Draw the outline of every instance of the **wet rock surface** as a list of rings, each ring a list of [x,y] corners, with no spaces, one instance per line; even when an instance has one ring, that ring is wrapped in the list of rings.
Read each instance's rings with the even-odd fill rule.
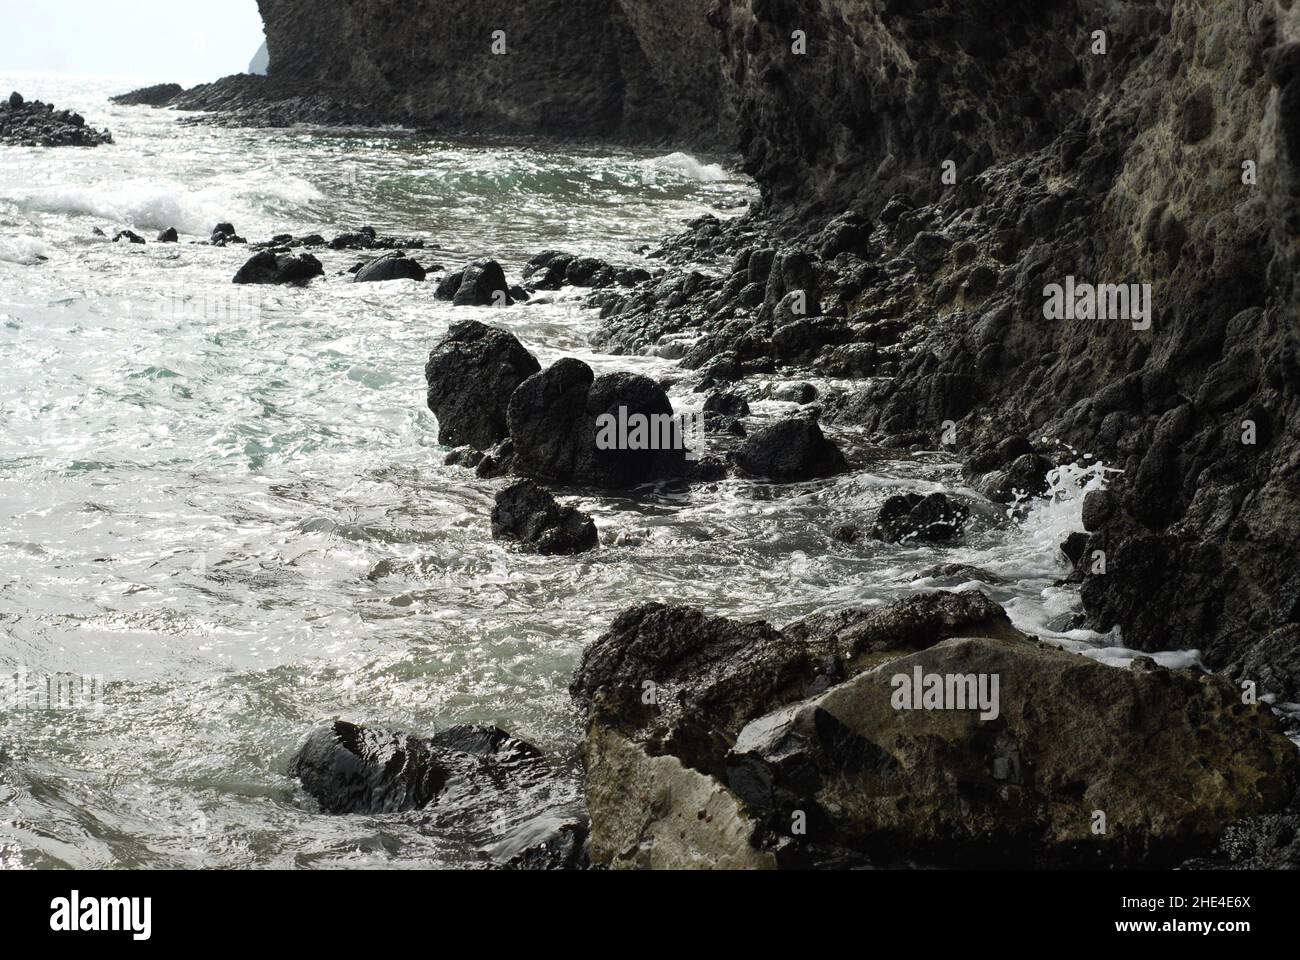
[[[406,256],[404,252],[397,251],[380,257],[361,267],[353,277],[356,283],[381,282],[396,280],[411,280],[422,283],[426,278],[427,271],[419,262]]]
[[[780,481],[801,481],[831,476],[849,469],[843,453],[835,443],[825,437],[816,421],[810,418],[799,417],[781,421],[755,433],[735,452],[735,461],[742,470],[755,477]]]
[[[1300,758],[1267,707],[1244,708],[1234,688],[1221,680],[1140,661],[1124,671],[1019,636],[996,604],[976,593],[923,595],[896,607],[815,617],[779,631],[765,624],[741,624],[656,604],[628,611],[587,651],[571,691],[591,718],[583,749],[594,863],[617,867],[680,868],[710,864],[752,868],[917,864],[1022,866],[1175,865],[1214,848],[1232,822],[1284,811],[1300,779]],[[931,675],[963,698],[942,709],[925,708],[919,682],[914,702],[899,691]],[[1098,810],[1106,815],[1106,833],[1092,830]],[[1149,790],[1152,770],[1168,789]]]
[[[572,507],[560,505],[551,494],[530,480],[522,480],[497,495],[492,515],[492,531],[494,539],[517,543],[525,550],[543,555],[572,555],[595,549],[599,542],[595,523],[590,516]]]
[[[508,402],[509,435],[513,442],[514,470],[521,475],[602,488],[625,488],[662,479],[690,476],[693,470],[671,402],[661,386],[645,376],[622,372],[596,377],[586,363],[567,357],[522,383]]]
[[[403,734],[377,731],[341,721],[313,732],[291,761],[290,774],[301,781],[304,791],[316,801],[322,811],[329,814],[388,814],[421,810],[451,790],[473,789],[480,781],[488,783],[513,770],[525,771],[542,756],[534,747],[492,727],[455,727],[426,739]]]
[[[305,285],[313,279],[324,275],[324,269],[320,261],[310,254],[292,255],[277,255],[270,252],[261,252],[252,257],[235,275],[232,283],[244,285]]]
[[[535,747],[497,727],[483,724],[456,726],[427,737],[367,728],[341,720],[312,732],[290,761],[289,774],[300,782],[313,810],[328,816],[396,817],[417,820],[428,832],[477,847],[482,863],[506,870],[573,870],[586,868],[587,819],[580,811],[569,812],[561,806],[538,814],[535,805],[549,796],[556,770]],[[506,815],[514,822],[505,827]]]
[[[540,365],[511,333],[475,321],[467,321],[453,326],[446,337],[433,348],[426,369],[429,409],[438,417],[440,442],[447,446],[467,445],[485,451],[510,435],[507,415],[512,395],[523,382],[540,371]]]
[[[91,128],[80,114],[66,110],[58,110],[52,105],[38,100],[28,101],[18,92],[12,92],[7,99],[0,100],[0,145],[35,147],[93,147],[114,143],[110,131]]]
[[[898,543],[907,541],[936,542],[952,541],[960,537],[969,514],[968,508],[943,494],[937,493],[932,495],[908,494],[890,497],[881,508],[871,534],[873,538],[889,543]]]

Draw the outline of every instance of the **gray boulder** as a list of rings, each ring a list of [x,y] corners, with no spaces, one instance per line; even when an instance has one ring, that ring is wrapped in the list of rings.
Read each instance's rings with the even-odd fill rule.
[[[922,595],[893,606],[820,615],[778,631],[764,623],[742,624],[657,604],[623,614],[585,654],[571,690],[590,720],[582,750],[594,864],[618,868],[765,868],[923,864],[939,866],[1170,866],[1213,849],[1229,823],[1282,812],[1300,781],[1300,757],[1267,708],[1244,707],[1234,687],[1196,672],[1163,670],[1147,659],[1121,670],[1023,637],[982,593]]]

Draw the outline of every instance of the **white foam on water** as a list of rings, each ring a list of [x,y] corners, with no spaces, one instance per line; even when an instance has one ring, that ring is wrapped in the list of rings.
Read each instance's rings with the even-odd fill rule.
[[[0,237],[0,261],[26,265],[37,263],[41,257],[49,257],[51,252],[47,244],[36,238],[25,234],[20,234],[12,237]]]
[[[1084,530],[1082,514],[1084,500],[1089,493],[1106,489],[1110,478],[1122,471],[1095,462],[1086,466],[1066,465],[1049,473],[1047,497],[1033,501],[1010,543],[1010,559],[1023,566],[999,569],[997,562],[986,565],[992,570],[1019,579],[1021,588],[1036,579],[1051,579],[1053,584],[1041,587],[1037,599],[1022,591],[1004,604],[1016,626],[1045,640],[1108,665],[1126,668],[1138,657],[1151,657],[1159,665],[1172,669],[1205,669],[1199,650],[1179,650],[1148,653],[1125,647],[1119,628],[1105,635],[1086,629],[1061,629],[1080,608],[1077,588],[1055,586],[1055,581],[1064,578],[1070,570],[1058,547],[1072,534]],[[1007,510],[1013,516],[1024,510],[1025,500]]]
[[[12,198],[21,212],[97,217],[116,225],[144,230],[160,230],[173,227],[186,234],[206,236],[219,221],[262,221],[267,219],[269,206],[302,206],[321,198],[322,194],[315,186],[299,178],[233,178],[213,180],[209,186],[196,189],[177,181],[139,178],[89,185],[40,187],[16,192]]]
[[[665,156],[642,161],[642,165],[656,172],[670,174],[681,178],[703,182],[722,182],[732,178],[720,165],[703,163],[686,153],[676,152]]]

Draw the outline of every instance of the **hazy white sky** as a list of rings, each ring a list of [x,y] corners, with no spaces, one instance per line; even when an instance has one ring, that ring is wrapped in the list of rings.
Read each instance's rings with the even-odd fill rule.
[[[198,83],[245,71],[264,39],[256,0],[0,0],[0,72],[41,72],[126,75],[161,82]]]

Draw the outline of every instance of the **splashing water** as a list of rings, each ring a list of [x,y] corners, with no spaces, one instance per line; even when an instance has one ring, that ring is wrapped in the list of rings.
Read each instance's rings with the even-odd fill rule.
[[[756,195],[750,183],[688,157],[479,146],[339,131],[255,131],[179,126],[173,112],[110,106],[105,97],[140,83],[0,77],[0,86],[57,103],[113,130],[119,145],[91,151],[10,150],[0,155],[0,591],[0,674],[97,680],[89,710],[0,702],[0,867],[344,867],[469,865],[581,804],[574,751],[581,729],[566,689],[581,652],[624,608],[650,600],[693,604],[716,614],[784,623],[820,610],[881,603],[946,584],[912,580],[920,569],[950,561],[984,567],[1002,580],[986,589],[1023,629],[1117,664],[1129,655],[1109,639],[1067,625],[1079,602],[1057,544],[1079,528],[1083,493],[1104,483],[1104,469],[1057,475],[1052,496],[1015,523],[993,511],[959,547],[836,543],[829,533],[840,522],[866,526],[889,495],[959,487],[957,468],[937,456],[878,460],[851,430],[836,434],[862,469],[827,481],[779,488],[735,478],[682,493],[654,490],[619,496],[559,490],[597,519],[603,548],[577,560],[520,556],[491,541],[488,519],[496,486],[444,464],[422,377],[428,350],[453,322],[474,315],[511,329],[544,365],[574,355],[602,373],[628,369],[657,378],[680,375],[668,359],[595,355],[586,341],[597,319],[569,294],[506,311],[458,311],[433,299],[431,283],[348,284],[354,254],[322,252],[327,274],[307,289],[233,290],[229,280],[248,253],[193,244],[223,219],[254,241],[282,232],[336,234],[370,223],[382,232],[426,236],[440,246],[418,258],[452,267],[479,255],[498,257],[515,278],[528,256],[551,246],[635,265],[634,250],[706,211],[724,213]],[[328,818],[316,813],[287,774],[289,758],[310,729],[336,718],[423,733],[466,722],[495,722],[549,752],[557,777],[501,806],[487,835],[461,830],[456,808],[403,817]],[[90,232],[174,227],[181,244],[115,245]],[[753,405],[760,422],[789,413],[793,406],[766,400]],[[672,392],[681,410],[699,404],[684,386]]]

